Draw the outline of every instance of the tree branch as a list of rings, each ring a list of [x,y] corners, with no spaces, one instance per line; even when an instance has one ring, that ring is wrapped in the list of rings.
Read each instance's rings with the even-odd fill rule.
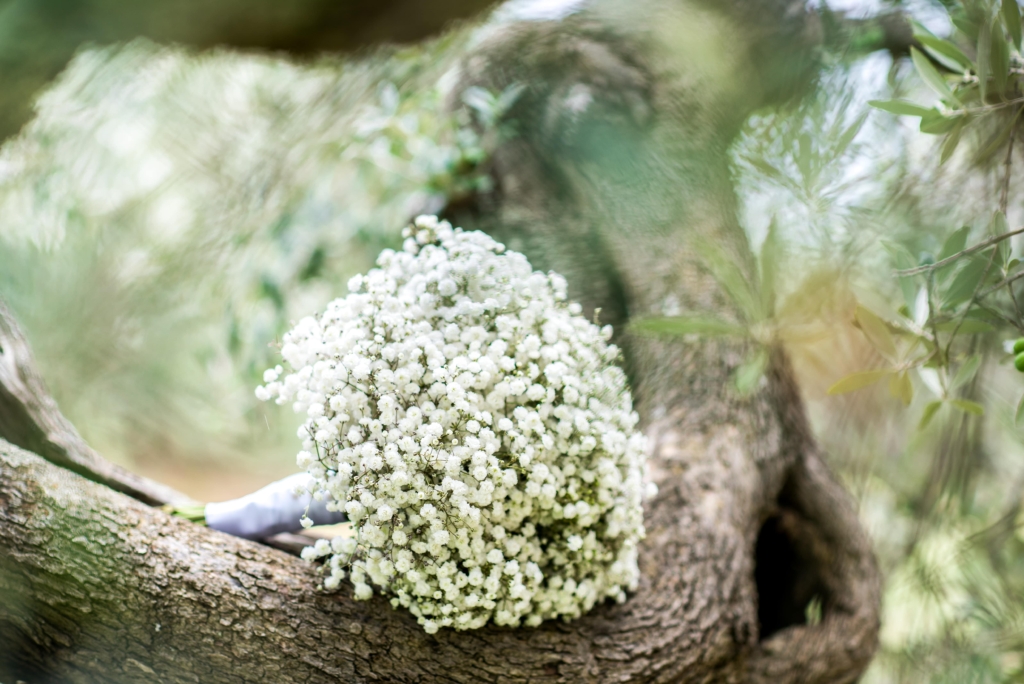
[[[348,589],[330,595],[313,590],[318,580],[311,566],[291,556],[174,518],[0,442],[0,592],[1,680],[81,682],[232,682],[265,679],[276,682],[393,681],[556,681],[560,682],[705,681],[713,671],[718,682],[851,682],[873,652],[877,620],[877,580],[870,549],[841,490],[811,457],[792,478],[786,507],[802,518],[821,562],[816,575],[827,596],[821,625],[785,628],[759,643],[752,549],[765,495],[748,441],[752,435],[734,425],[707,426],[701,435],[680,429],[678,415],[651,424],[648,432],[657,446],[653,465],[662,490],[646,511],[648,535],[641,552],[642,586],[623,606],[607,604],[572,623],[549,622],[536,629],[487,628],[461,633],[448,630],[427,636],[406,611],[390,609],[385,598],[354,602]],[[762,435],[772,453],[796,444],[779,426]]]
[[[104,459],[86,444],[72,424],[62,415],[35,368],[28,342],[5,304],[0,299],[0,436],[16,445],[34,452],[55,464],[151,505],[157,505],[187,501],[188,497],[166,486],[133,473]]]
[[[914,268],[894,271],[894,275],[901,277],[910,276],[936,270],[950,264],[963,257],[983,250],[1019,234],[1024,233],[1024,226],[1012,231],[991,237],[932,264],[927,264]]]

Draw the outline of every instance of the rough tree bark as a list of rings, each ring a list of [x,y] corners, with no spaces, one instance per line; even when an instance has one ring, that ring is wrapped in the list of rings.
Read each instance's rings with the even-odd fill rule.
[[[767,377],[753,395],[739,396],[731,376],[756,345],[727,339],[659,340],[620,335],[651,450],[651,471],[661,491],[646,507],[648,536],[641,549],[641,587],[624,605],[602,605],[580,620],[525,629],[494,628],[426,635],[405,612],[392,610],[383,598],[354,602],[349,591],[318,593],[314,568],[284,553],[186,523],[15,447],[0,443],[0,681],[53,682],[480,682],[669,682],[838,683],[855,681],[871,658],[877,639],[879,578],[870,546],[848,497],[822,464],[783,350],[773,347]],[[752,21],[746,1],[723,4],[651,2],[605,3],[560,22],[530,22],[491,29],[464,63],[461,85],[528,86],[512,115],[520,134],[500,148],[492,162],[495,192],[447,211],[459,224],[486,229],[528,255],[536,267],[560,269],[592,314],[619,325],[636,316],[687,311],[742,318],[741,309],[708,267],[701,245],[712,241],[749,278],[754,264],[737,218],[726,148],[750,111],[799,88],[813,70],[814,27],[798,4],[768,3],[783,18],[773,28]],[[805,608],[815,596],[822,604],[821,623],[805,624]]]

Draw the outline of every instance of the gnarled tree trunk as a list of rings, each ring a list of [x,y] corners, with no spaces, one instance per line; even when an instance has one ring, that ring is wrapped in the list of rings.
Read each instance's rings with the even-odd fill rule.
[[[773,29],[753,23],[743,0],[720,8],[666,0],[632,4],[604,3],[559,22],[530,22],[491,28],[464,63],[461,86],[523,84],[527,88],[512,114],[519,134],[503,145],[491,162],[496,191],[448,212],[458,224],[486,229],[529,257],[536,267],[560,270],[592,314],[617,325],[650,445],[651,472],[661,491],[646,507],[647,540],[642,544],[640,589],[623,605],[601,605],[582,619],[527,628],[425,634],[406,612],[392,610],[384,597],[354,602],[350,590],[320,594],[313,567],[285,553],[186,523],[4,442],[0,451],[0,681],[55,682],[533,682],[847,682],[856,680],[875,650],[880,582],[872,553],[847,495],[828,473],[814,444],[784,353],[773,347],[767,377],[752,395],[740,396],[731,380],[736,367],[757,348],[750,342],[721,339],[656,340],[622,335],[622,324],[639,315],[705,311],[742,320],[741,309],[708,267],[702,244],[714,243],[748,279],[754,264],[737,219],[726,150],[739,124],[754,109],[805,81],[814,29],[798,5]],[[0,354],[26,384],[27,362],[9,363],[24,350],[7,344]],[[0,391],[0,417],[17,408],[19,396]],[[806,625],[805,608],[815,598],[822,606],[821,622]]]

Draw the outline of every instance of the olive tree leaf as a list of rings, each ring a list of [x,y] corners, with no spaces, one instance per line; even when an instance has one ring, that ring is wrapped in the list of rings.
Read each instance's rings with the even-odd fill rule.
[[[496,105],[496,99],[493,93],[486,89],[478,86],[471,86],[464,91],[462,95],[463,102],[469,106],[477,110],[482,112],[491,110]]]
[[[527,88],[521,83],[512,83],[503,90],[498,97],[495,103],[496,110],[499,116],[503,115],[509,111],[518,100],[520,96]]]
[[[948,133],[942,143],[940,155],[940,166],[946,163],[956,150],[961,140],[963,131],[965,127],[968,117],[964,116],[959,118],[955,125]]]
[[[913,386],[907,370],[894,374],[890,377],[889,388],[890,393],[893,397],[901,400],[905,405],[909,406],[913,397]]]
[[[1024,394],[1018,402],[1015,413],[1015,424],[1020,426],[1022,418],[1024,418]]]
[[[827,395],[837,395],[856,391],[876,383],[892,374],[894,371],[887,369],[882,370],[862,371],[846,376],[835,383],[828,389]]]
[[[752,156],[744,156],[745,160],[767,176],[775,180],[781,180],[785,178],[785,174],[774,166],[760,157]]]
[[[1019,50],[1021,49],[1022,39],[1022,31],[1020,11],[1017,0],[1002,0],[1001,5],[1001,13],[1004,24],[1009,32],[1015,46]]]
[[[990,52],[990,37],[991,29],[989,22],[982,22],[978,30],[977,43],[977,73],[980,97],[983,105],[988,95],[988,81],[991,73]]]
[[[1004,126],[1000,127],[998,131],[989,138],[974,157],[974,163],[981,164],[991,157],[1006,144],[1020,114],[1021,109],[1018,109],[1008,123]]]
[[[963,385],[971,380],[979,369],[982,359],[980,355],[973,355],[962,363],[956,374],[950,384],[950,389],[955,389]]]
[[[769,359],[769,355],[767,349],[761,347],[754,355],[743,363],[736,369],[734,378],[736,387],[740,394],[745,396],[751,393],[756,388],[768,365]]]
[[[919,127],[920,131],[927,134],[933,134],[937,135],[947,133],[953,130],[963,120],[964,116],[959,114],[954,116],[947,116],[935,110],[933,110],[928,116],[922,117]]]
[[[896,356],[896,350],[893,338],[886,324],[876,315],[862,306],[858,305],[855,310],[855,320],[873,346],[884,356],[890,360],[894,360]]]
[[[984,415],[984,407],[980,404],[976,402],[964,399],[952,399],[950,403],[963,412],[975,415]]]
[[[927,322],[930,315],[931,304],[930,303],[928,289],[922,286],[918,291],[913,308],[910,312],[912,314],[914,322],[918,327],[923,327]]]
[[[952,71],[960,71],[974,67],[973,63],[956,45],[951,42],[923,32],[917,32],[914,36],[933,57]]]
[[[629,329],[633,332],[641,334],[671,336],[683,336],[693,334],[704,336],[727,336],[744,337],[748,336],[747,330],[741,326],[707,316],[695,315],[668,317],[651,317],[638,319],[629,324]]]
[[[918,427],[919,430],[924,430],[941,407],[944,402],[937,400],[928,403],[925,407],[920,421]]]
[[[869,105],[887,112],[899,115],[923,117],[936,112],[935,109],[922,106],[905,100],[896,99],[887,101],[875,100],[868,101]]]
[[[955,27],[969,39],[973,41],[977,39],[981,25],[976,19],[976,14],[956,13],[950,17]]]
[[[925,55],[914,47],[911,47],[911,59],[916,70],[926,84],[937,94],[944,100],[953,102],[959,104],[959,100],[953,93],[943,76],[938,72]]]
[[[778,231],[776,222],[773,218],[769,225],[767,233],[760,250],[759,261],[761,280],[761,293],[763,316],[767,318],[773,314],[776,294],[777,273],[780,267],[781,249],[778,238]]]
[[[913,268],[919,265],[917,261],[909,251],[902,245],[898,243],[882,240],[880,243],[882,247],[889,255],[896,269],[901,270]],[[908,306],[914,305],[916,296],[916,288],[913,281],[913,277],[907,276],[900,276],[898,279],[899,285]]]
[[[858,134],[863,126],[867,118],[867,114],[862,114],[849,126],[842,133],[832,151],[832,155],[834,160],[842,157]]]
[[[990,33],[990,66],[995,91],[1001,95],[1005,92],[1009,65],[1009,49],[998,19],[993,19],[993,23]]]
[[[803,180],[806,187],[812,186],[817,177],[813,144],[811,137],[806,131],[798,137],[797,154],[796,161]]]
[[[900,270],[912,268],[919,265],[917,261],[906,247],[899,243],[886,240],[881,240],[880,245],[889,255],[892,260],[895,267]]]
[[[937,261],[945,259],[961,251],[965,248],[970,227],[966,225],[950,234],[944,242]]]
[[[943,300],[948,307],[953,307],[971,298],[981,280],[984,276],[987,268],[987,258],[977,258],[969,261],[959,272],[944,293]]]
[[[703,258],[703,262],[718,283],[742,313],[748,322],[758,321],[762,316],[761,298],[753,290],[743,271],[736,262],[736,258],[729,254],[711,240],[701,240],[697,246],[698,252]]]

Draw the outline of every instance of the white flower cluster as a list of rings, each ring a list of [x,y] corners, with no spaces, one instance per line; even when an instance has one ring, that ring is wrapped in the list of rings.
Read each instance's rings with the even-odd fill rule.
[[[637,544],[644,534],[641,503],[645,449],[616,347],[608,343],[611,327],[599,328],[582,317],[580,305],[566,302],[566,282],[560,275],[533,272],[527,260],[479,232],[464,232],[432,217],[420,217],[406,233],[404,252],[383,251],[374,270],[349,282],[351,294],[330,304],[322,318],[305,318],[286,336],[282,354],[295,372],[280,380],[281,367],[268,371],[257,397],[289,403],[309,418],[299,432],[304,444],[297,462],[314,477],[314,496],[347,513],[356,536],[320,541],[302,555],[309,559],[329,556],[325,588],[336,588],[348,572],[359,600],[371,597],[373,584],[412,612],[430,634],[442,627],[473,630],[493,619],[497,625],[536,625],[545,619],[577,617],[608,596],[621,602],[638,581]]]

